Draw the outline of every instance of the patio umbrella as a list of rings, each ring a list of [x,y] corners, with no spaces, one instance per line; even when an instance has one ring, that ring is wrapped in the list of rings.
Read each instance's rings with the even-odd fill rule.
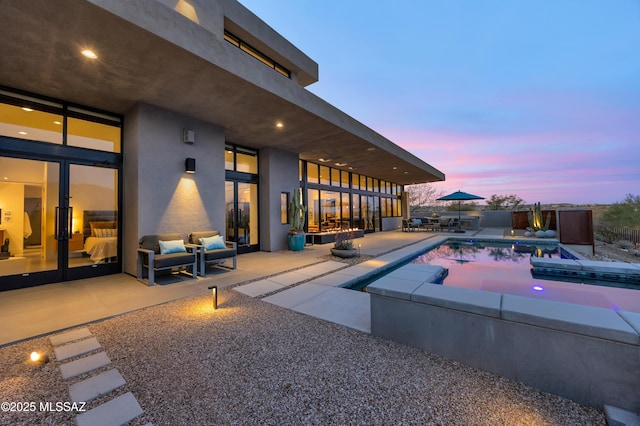
[[[459,209],[459,215],[458,228],[460,225],[461,213],[461,201],[473,200],[480,199],[485,199],[482,197],[464,192],[459,190],[443,197],[437,198],[437,200],[442,201],[458,201]]]

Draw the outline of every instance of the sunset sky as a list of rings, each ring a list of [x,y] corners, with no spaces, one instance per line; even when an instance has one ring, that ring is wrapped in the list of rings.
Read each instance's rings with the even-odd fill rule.
[[[610,203],[624,200],[626,193],[640,194],[640,1],[636,0],[521,0],[378,0],[374,2],[361,0],[239,0],[252,11],[319,64],[319,82],[306,88],[446,174],[446,181],[434,185],[446,193],[459,189],[482,196],[515,194],[528,203]]]

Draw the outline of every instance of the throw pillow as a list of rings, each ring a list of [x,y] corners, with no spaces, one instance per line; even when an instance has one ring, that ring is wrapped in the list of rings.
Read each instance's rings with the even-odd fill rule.
[[[205,250],[209,250],[220,249],[226,248],[226,245],[222,236],[220,235],[215,235],[215,236],[204,238],[199,239],[200,244],[204,246]]]
[[[165,254],[180,253],[186,252],[186,248],[185,248],[183,240],[175,240],[165,241],[159,240],[160,254]]]

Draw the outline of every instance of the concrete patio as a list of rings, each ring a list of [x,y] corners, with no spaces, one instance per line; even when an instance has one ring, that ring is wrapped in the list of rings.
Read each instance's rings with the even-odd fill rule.
[[[147,286],[126,274],[112,275],[96,278],[45,285],[0,293],[0,321],[7,325],[0,330],[0,346],[47,334],[131,312],[140,309],[209,292],[208,287],[215,284],[220,288],[243,285],[241,292],[255,296],[282,288],[290,279],[290,284],[326,274],[333,268],[347,268],[347,264],[328,261],[324,256],[328,255],[331,244],[307,246],[302,252],[258,252],[239,255],[237,271],[215,269],[204,278],[173,280],[162,285]],[[414,243],[437,237],[438,233],[412,233],[397,231],[369,234],[355,243],[360,244],[361,255],[376,257]],[[364,331],[370,328],[365,312],[361,312],[362,318],[342,318],[339,310],[321,314],[310,308],[307,313],[312,315],[316,313],[325,319],[351,326],[354,320],[363,326],[355,327]],[[320,278],[297,292],[310,291],[302,297],[308,299],[324,280]],[[255,294],[251,294],[251,288],[257,289]],[[349,273],[353,274],[356,269],[351,269]],[[300,269],[305,268],[307,275]]]

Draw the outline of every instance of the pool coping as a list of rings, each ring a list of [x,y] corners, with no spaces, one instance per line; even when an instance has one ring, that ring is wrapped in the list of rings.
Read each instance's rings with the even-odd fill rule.
[[[391,279],[382,278],[370,284],[367,289],[371,305],[371,334],[417,348],[519,381],[545,391],[560,395],[585,404],[600,407],[610,405],[636,412],[640,411],[640,401],[633,397],[638,381],[637,373],[640,369],[640,313],[601,308],[470,289],[434,285],[427,282],[411,281],[398,288]],[[577,260],[566,259],[570,268],[596,267],[603,263],[611,269],[620,268],[616,262],[590,262],[577,256]],[[483,240],[508,243],[514,239],[486,238],[455,238],[448,237],[424,244],[425,250],[446,240]],[[639,265],[622,263],[624,271],[640,269]],[[524,240],[532,244],[546,244],[540,241]],[[546,241],[560,245],[558,241]],[[561,263],[552,258],[554,264]]]

